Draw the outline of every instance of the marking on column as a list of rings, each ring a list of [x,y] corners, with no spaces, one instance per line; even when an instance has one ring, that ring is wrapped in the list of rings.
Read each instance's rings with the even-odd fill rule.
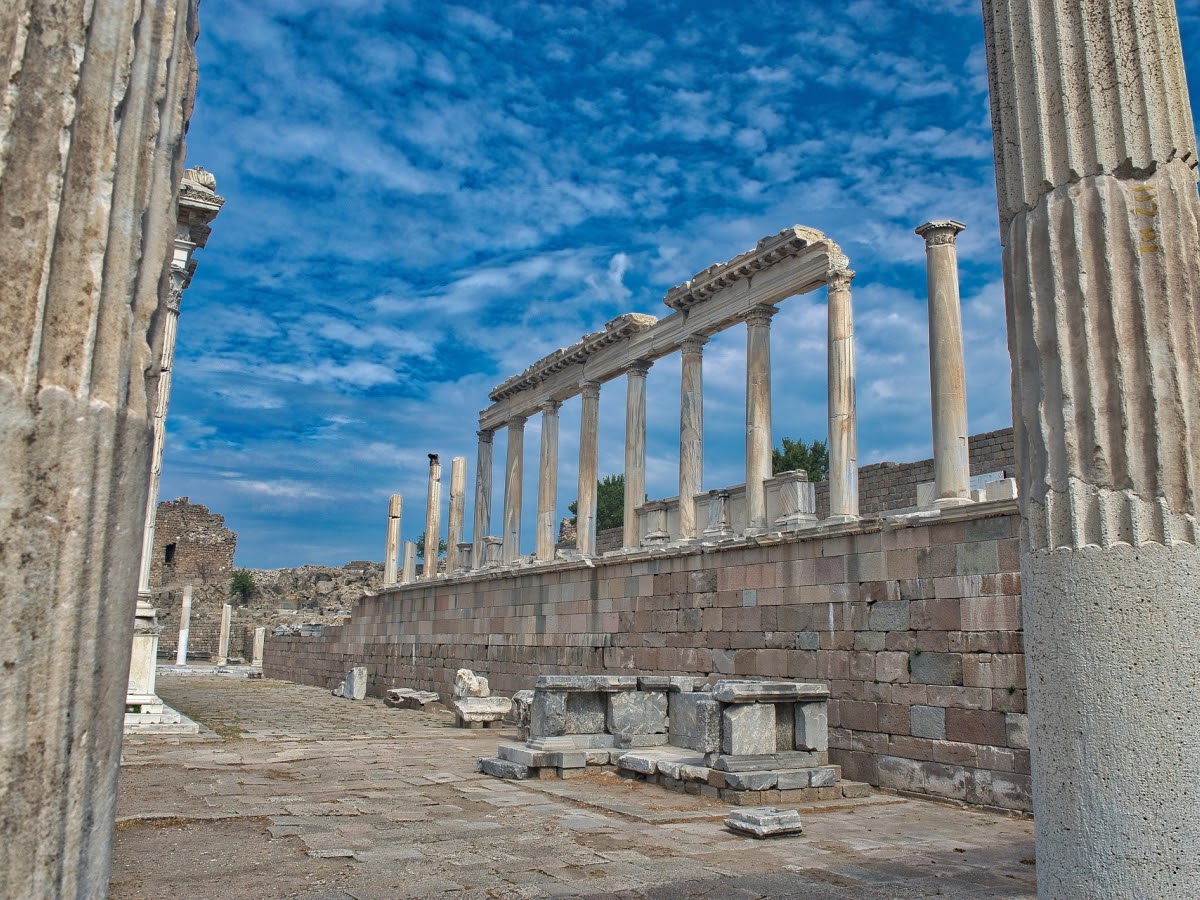
[[[1154,188],[1148,185],[1140,185],[1133,188],[1133,195],[1135,203],[1134,215],[1143,216],[1153,221],[1157,216],[1159,208],[1156,202],[1156,192]],[[1144,227],[1138,227],[1139,237],[1139,253],[1151,253],[1160,252],[1159,237],[1154,223],[1146,223]]]

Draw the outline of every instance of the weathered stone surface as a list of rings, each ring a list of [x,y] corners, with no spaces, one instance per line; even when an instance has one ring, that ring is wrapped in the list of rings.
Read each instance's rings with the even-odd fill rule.
[[[718,754],[713,756],[710,761],[713,768],[722,771],[764,771],[774,769],[795,769],[811,767],[827,763],[827,754],[817,753],[796,752],[784,753],[778,753],[755,755],[740,755]]]
[[[797,751],[824,752],[828,750],[828,725],[827,702],[805,702],[797,703],[794,708],[794,721],[795,725],[794,746]]]
[[[439,702],[440,697],[436,692],[415,690],[407,688],[394,688],[386,691],[384,699],[385,705],[392,708],[423,709],[429,704]]]
[[[628,690],[637,690],[638,684],[637,676],[557,675],[542,675],[535,680],[535,689],[563,692],[594,692]]]
[[[727,706],[722,711],[721,749],[724,754],[734,755],[772,754],[775,750],[775,717],[773,704],[764,703],[745,703],[737,706]]]
[[[351,668],[347,673],[343,685],[343,692],[339,695],[348,699],[357,700],[365,700],[369,679],[367,667],[360,666]]]
[[[912,682],[943,685],[961,685],[963,680],[961,654],[928,651],[914,652],[910,656]]]
[[[640,734],[612,735],[613,746],[620,748],[637,748],[661,746],[667,746],[670,740],[666,733]]]
[[[500,697],[466,697],[453,700],[452,705],[460,724],[471,723],[484,723],[500,721],[511,711],[512,703],[508,698]]]
[[[725,680],[717,682],[713,689],[713,697],[723,703],[745,704],[750,703],[796,701],[804,699],[827,698],[830,690],[822,684],[782,681],[753,681]]]
[[[776,736],[775,752],[788,752],[794,750],[796,746],[795,735],[796,731],[795,722],[795,704],[789,703],[775,704]]]
[[[598,693],[572,693],[565,694],[566,704],[564,722],[564,731],[568,734],[586,734],[601,733],[605,731],[607,708],[606,698]]]
[[[485,774],[506,779],[526,779],[530,777],[530,770],[528,766],[519,763],[497,758],[481,758],[479,762],[480,770]]]
[[[680,693],[668,695],[669,737],[671,744],[703,753],[714,753],[720,750],[721,706],[708,693]]]
[[[551,765],[551,759],[555,754],[549,751],[534,750],[521,743],[511,742],[501,742],[497,748],[497,754],[500,759],[532,768],[538,768]]]
[[[533,699],[535,694],[534,690],[522,690],[515,693],[512,698],[512,708],[510,712],[510,719],[516,727],[519,739],[525,740],[529,738]]]
[[[687,676],[662,675],[637,676],[638,690],[645,691],[657,690],[671,692],[690,692],[696,690],[698,684],[703,684],[704,679]]]
[[[661,691],[637,690],[610,693],[607,698],[607,730],[616,737],[665,734],[667,730],[667,694]]]
[[[911,736],[935,740],[944,740],[946,736],[945,727],[945,708],[917,705],[910,708],[910,730]]]
[[[775,788],[779,777],[778,772],[768,770],[757,772],[735,772],[727,773],[725,778],[727,787],[736,790],[765,790]]]
[[[782,810],[774,807],[736,809],[724,820],[724,824],[731,830],[761,838],[779,835],[795,834],[803,832],[801,818],[796,810]]]
[[[455,698],[486,698],[490,696],[490,689],[488,680],[485,676],[481,676],[468,669],[458,669],[455,677],[454,694]]]
[[[543,689],[539,689],[535,691],[531,706],[531,714],[529,732],[529,738],[552,737],[566,733],[566,709],[567,693]]]
[[[562,750],[608,748],[615,746],[613,736],[605,733],[594,733],[577,735],[573,734],[528,739],[527,744],[531,749],[558,751]]]

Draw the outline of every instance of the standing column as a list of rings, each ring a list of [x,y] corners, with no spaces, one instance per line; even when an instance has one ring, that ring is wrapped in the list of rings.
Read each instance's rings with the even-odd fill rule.
[[[440,538],[440,512],[441,466],[438,454],[428,454],[429,468],[426,519],[424,539],[424,557],[423,578],[428,579],[437,578]]]
[[[646,389],[646,380],[651,361],[637,361],[629,370],[627,376],[627,398],[625,444],[623,539],[623,548],[635,548],[639,546],[639,532],[636,508],[645,502]]]
[[[416,546],[415,542],[409,541],[405,541],[403,545],[403,554],[401,583],[410,584],[416,581]]]
[[[778,311],[772,306],[756,306],[749,311],[746,318],[747,334],[746,375],[746,472],[747,534],[764,533],[767,529],[765,483],[771,476],[772,458],[770,352],[770,319]]]
[[[554,559],[555,545],[554,533],[557,502],[557,481],[559,414],[560,402],[548,401],[541,405],[541,429],[536,546],[536,557],[540,560]]]
[[[708,338],[698,336],[685,339],[681,344],[681,381],[679,471],[679,538],[689,541],[698,537],[694,497],[702,488],[703,464],[703,420],[702,349]]]
[[[520,550],[523,474],[523,445],[525,417],[515,417],[507,423],[506,475],[504,501],[504,527],[502,551],[502,562],[507,565],[516,563],[520,557]]]
[[[385,585],[395,584],[397,580],[397,572],[402,506],[402,497],[399,493],[390,496],[389,507],[386,546],[384,581]]]
[[[955,220],[927,222],[916,229],[916,233],[925,239],[927,255],[927,281],[935,505],[940,507],[961,505],[970,502],[970,480],[968,446],[968,425],[962,328],[955,239],[966,226]]]
[[[983,0],[1005,283],[1022,524],[1021,563],[1039,896],[1192,898],[1200,881],[1200,835],[1194,817],[1200,802],[1200,735],[1194,725],[1200,679],[1200,552],[1196,525],[1200,509],[1200,356],[1196,323],[1200,318],[1200,206],[1196,191],[1196,144],[1174,6],[1165,0]]]
[[[828,326],[828,404],[829,426],[828,445],[829,467],[829,517],[834,521],[849,521],[858,517],[859,512],[854,350],[853,345],[853,322],[850,285],[855,273],[847,269],[836,269],[829,272],[827,286]]]
[[[596,553],[596,532],[598,465],[598,432],[600,383],[589,380],[581,385],[581,407],[576,518],[577,553],[590,557]]]
[[[482,568],[484,560],[484,539],[490,531],[492,492],[493,444],[494,431],[488,430],[481,430],[477,432],[478,441],[473,533],[472,537],[473,545],[472,559],[474,568]]]
[[[222,615],[219,635],[216,665],[223,666],[228,663],[228,651],[230,638],[232,607],[229,603],[222,606]]]
[[[460,568],[459,558],[464,524],[466,457],[453,457],[452,462],[447,545],[446,574],[450,575],[458,572]]]
[[[193,584],[186,584],[183,591],[176,661],[176,665],[181,666],[186,665],[187,657],[187,648],[189,637],[190,623],[193,595]]]

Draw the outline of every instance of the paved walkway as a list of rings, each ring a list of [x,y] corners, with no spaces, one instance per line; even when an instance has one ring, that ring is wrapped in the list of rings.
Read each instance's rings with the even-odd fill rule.
[[[1035,897],[1031,821],[879,794],[868,800],[799,806],[806,825],[803,835],[763,840],[730,834],[720,823],[730,806],[595,771],[567,780],[500,781],[476,773],[473,764],[512,731],[454,729],[451,713],[387,709],[380,700],[347,701],[315,688],[268,680],[163,676],[157,682],[162,699],[208,728],[200,736],[127,738],[123,754],[111,897],[132,898],[484,898],[792,898]]]

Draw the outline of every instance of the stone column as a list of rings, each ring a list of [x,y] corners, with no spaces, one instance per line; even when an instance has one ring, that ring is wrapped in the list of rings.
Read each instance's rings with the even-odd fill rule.
[[[627,374],[627,394],[625,446],[623,533],[623,548],[637,548],[640,542],[636,509],[645,502],[646,393],[646,380],[651,361],[638,361],[632,365]]]
[[[577,553],[586,556],[596,555],[596,532],[598,465],[598,431],[600,384],[592,380],[581,384],[581,407],[578,476],[578,494],[576,519]]]
[[[555,400],[541,404],[541,428],[536,545],[536,558],[540,560],[553,560],[555,552],[555,528],[556,524],[559,410],[561,404]]]
[[[1200,881],[1200,836],[1194,816],[1200,805],[1200,739],[1194,715],[1200,683],[1200,560],[1196,518],[1200,510],[1200,337],[1200,206],[1196,191],[1196,146],[1175,10],[1170,0],[983,0],[996,160],[1022,521],[1021,561],[1039,896],[1192,898]]]
[[[746,316],[747,343],[746,364],[746,474],[747,534],[764,533],[767,529],[765,483],[772,475],[770,332],[770,319],[778,311],[772,306],[756,306]]]
[[[181,666],[186,665],[193,595],[193,588],[192,584],[186,584],[183,590],[176,661],[176,665]]]
[[[222,614],[216,662],[217,666],[223,666],[228,664],[232,608],[231,604],[225,604],[222,608]]]
[[[423,578],[428,579],[436,578],[438,570],[440,535],[440,520],[441,466],[438,454],[428,454],[429,465],[427,501],[425,532]]]
[[[516,563],[520,557],[521,520],[522,515],[523,460],[524,426],[526,421],[525,417],[516,417],[507,423],[506,475],[504,501],[504,525],[502,562],[507,565]]]
[[[409,541],[405,541],[403,547],[403,561],[402,568],[401,583],[406,584],[410,584],[416,581],[416,546],[415,542]]]
[[[458,572],[460,568],[459,561],[464,522],[466,463],[466,457],[453,457],[452,461],[447,542],[446,574],[450,575]]]
[[[386,547],[384,580],[384,585],[396,584],[397,579],[397,569],[399,550],[402,507],[402,497],[399,493],[390,496],[389,506]]]
[[[850,285],[855,273],[847,269],[837,269],[829,272],[827,285],[828,319],[828,405],[829,425],[828,446],[829,468],[829,516],[832,521],[849,521],[857,518],[859,513],[855,373],[853,338],[853,322]]]
[[[252,666],[257,667],[261,669],[263,662],[265,643],[266,628],[262,626],[255,628],[254,635],[252,661]]]
[[[916,233],[925,239],[927,256],[927,280],[935,506],[942,507],[961,505],[970,502],[970,479],[968,445],[968,425],[962,328],[955,239],[966,226],[956,221],[945,220],[925,223],[916,229]]]
[[[694,497],[702,490],[703,464],[703,390],[702,369],[703,347],[708,339],[704,337],[690,337],[681,342],[681,381],[679,471],[679,539],[690,540],[698,537]]]
[[[484,539],[490,531],[491,519],[493,453],[493,432],[489,430],[481,430],[477,432],[478,440],[473,532],[473,563],[475,568],[481,568],[484,560]]]

